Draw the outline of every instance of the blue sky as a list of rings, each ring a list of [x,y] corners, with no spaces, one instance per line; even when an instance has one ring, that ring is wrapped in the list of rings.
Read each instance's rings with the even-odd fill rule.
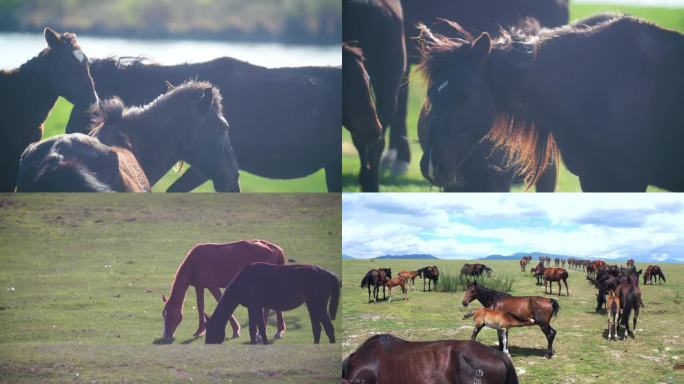
[[[429,253],[441,258],[460,259],[472,259],[494,254],[511,254],[516,252],[535,251],[591,258],[615,259],[619,260],[629,258],[658,261],[666,260],[684,262],[684,196],[666,193],[658,194],[424,194],[398,194],[343,194],[343,253],[358,258],[367,258],[390,254]]]

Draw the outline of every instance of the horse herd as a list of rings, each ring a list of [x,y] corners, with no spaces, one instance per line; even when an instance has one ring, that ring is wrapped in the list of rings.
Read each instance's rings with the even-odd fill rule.
[[[546,357],[550,358],[555,354],[553,343],[557,332],[550,324],[552,319],[558,315],[561,307],[556,299],[537,296],[517,296],[485,287],[476,277],[482,277],[485,270],[491,273],[491,269],[480,263],[464,265],[460,274],[475,277],[475,281],[467,283],[461,304],[466,307],[473,301],[478,300],[483,307],[466,313],[463,318],[473,318],[475,326],[470,341],[450,340],[413,342],[400,339],[390,334],[373,335],[343,361],[343,382],[352,383],[375,382],[382,376],[382,382],[402,382],[408,377],[434,377],[435,381],[452,383],[467,382],[486,377],[488,382],[518,383],[517,375],[510,359],[508,332],[513,327],[539,326],[547,339]],[[597,288],[597,312],[605,306],[608,319],[606,339],[616,339],[619,326],[625,328],[625,335],[635,336],[629,325],[630,315],[634,312],[632,329],[636,329],[639,308],[643,306],[638,278],[642,271],[637,271],[634,260],[630,259],[625,267],[609,265],[602,260],[586,260],[555,258],[556,265],[567,264],[587,272],[586,279]],[[560,294],[560,280],[566,281],[568,273],[565,269],[548,267],[551,261],[548,256],[540,256],[538,265],[531,272],[545,281],[558,281]],[[498,336],[498,350],[494,350],[474,341],[483,327],[496,328]],[[665,282],[664,274],[659,266],[650,265],[644,275],[644,285],[647,280],[654,284],[656,275]],[[389,268],[370,270],[362,280],[362,287],[367,286],[368,277],[377,275],[373,271],[392,272]],[[521,272],[532,258],[529,254],[520,260]],[[411,275],[401,271],[400,275],[407,285]],[[585,265],[596,266],[592,273],[586,269]]]
[[[130,57],[89,59],[72,33],[59,34],[46,27],[44,32],[47,48],[18,68],[0,71],[0,126],[3,138],[0,149],[4,166],[0,175],[0,191],[147,191],[179,161],[192,165],[168,190],[178,192],[188,192],[209,179],[217,191],[239,191],[239,169],[267,178],[289,179],[307,176],[324,168],[328,191],[341,191],[341,140],[340,133],[341,67],[264,68],[227,57],[199,63],[168,66]],[[64,134],[43,141],[43,124],[60,95],[74,105]]]
[[[426,282],[428,291],[432,291],[432,287],[438,282],[440,273],[438,267],[433,265],[422,268],[415,271],[410,271],[406,270],[399,272],[398,276],[393,278],[391,268],[370,269],[362,279],[360,287],[368,289],[368,303],[377,303],[379,294],[379,290],[382,286],[383,294],[383,300],[387,299],[385,292],[385,288],[389,288],[389,302],[391,302],[392,288],[398,286],[402,289],[403,300],[408,300],[409,281],[415,290],[415,279],[420,277],[423,281],[423,292],[425,292]]]
[[[684,191],[684,178],[679,170],[684,164],[684,157],[677,146],[684,138],[684,116],[679,109],[684,99],[684,35],[634,17],[612,14],[596,14],[568,25],[568,0],[406,1],[395,0],[365,1],[344,0],[343,58],[343,123],[350,132],[361,161],[359,180],[362,191],[377,191],[385,131],[390,130],[390,147],[382,162],[398,174],[406,171],[411,157],[406,129],[408,66],[417,63],[428,84],[418,122],[418,134],[423,153],[419,166],[425,179],[447,191],[509,191],[512,183],[523,178],[528,187],[535,184],[538,191],[554,191],[561,158],[568,170],[579,177],[582,191],[644,191],[650,185],[674,191]]]
[[[193,246],[177,269],[169,299],[162,295],[163,340],[172,342],[175,332],[183,318],[183,306],[187,290],[191,286],[195,286],[199,323],[194,337],[205,335],[206,344],[219,344],[224,342],[226,324],[230,322],[233,338],[240,337],[240,326],[233,314],[238,305],[242,305],[248,308],[250,342],[255,345],[259,339],[264,344],[269,344],[265,328],[270,310],[276,310],[277,328],[274,338],[282,338],[287,326],[281,312],[294,309],[305,303],[311,320],[314,343],[319,343],[322,328],[332,344],[336,341],[332,320],[335,320],[340,298],[340,282],[337,276],[330,272],[314,265],[296,264],[286,264],[282,248],[265,240],[246,240],[229,243],[207,243]],[[218,303],[211,317],[205,313],[204,289],[208,290]]]

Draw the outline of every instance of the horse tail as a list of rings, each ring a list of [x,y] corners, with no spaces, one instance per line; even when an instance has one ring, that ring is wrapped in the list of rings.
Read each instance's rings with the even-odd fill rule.
[[[552,317],[556,317],[558,314],[560,310],[560,306],[558,302],[554,299],[550,299],[552,307]]]
[[[634,291],[630,289],[626,296],[626,300],[625,300],[622,319],[623,324],[627,329],[629,320],[633,305],[633,301],[635,301]]]
[[[340,294],[340,282],[335,275],[331,274],[331,285],[332,283],[331,291],[331,295],[328,309],[331,320],[335,320],[339,304]]]
[[[474,316],[474,311],[469,311],[471,312],[466,313],[463,318],[464,319],[470,318],[470,317]]]

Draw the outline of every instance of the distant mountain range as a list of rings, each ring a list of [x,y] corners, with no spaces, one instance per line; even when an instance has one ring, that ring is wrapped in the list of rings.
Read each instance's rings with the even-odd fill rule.
[[[406,255],[385,255],[377,257],[375,258],[378,259],[440,259],[430,254],[408,254]]]
[[[342,259],[345,260],[354,260],[357,259],[353,257],[345,254],[342,254]]]

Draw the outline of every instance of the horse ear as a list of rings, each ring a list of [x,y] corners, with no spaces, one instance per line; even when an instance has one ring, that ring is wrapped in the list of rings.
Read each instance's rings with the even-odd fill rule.
[[[167,301],[166,297],[164,297],[166,296],[162,294],[161,296],[162,298],[163,303],[166,303]]]
[[[205,113],[209,111],[213,103],[213,87],[208,87],[203,90],[202,95],[198,101],[197,108],[200,113]]]
[[[44,35],[49,47],[55,49],[60,46],[60,35],[53,30],[49,28],[46,27],[44,30]]]
[[[491,37],[487,32],[483,32],[472,44],[472,50],[474,57],[478,62],[483,63],[485,62],[491,50]]]

